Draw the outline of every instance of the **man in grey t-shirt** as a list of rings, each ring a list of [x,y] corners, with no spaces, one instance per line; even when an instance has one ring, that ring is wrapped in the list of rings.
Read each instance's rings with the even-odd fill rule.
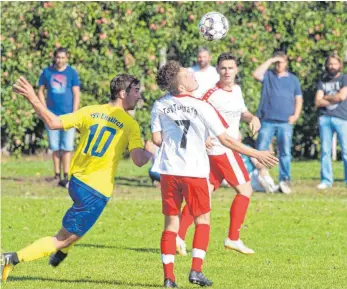
[[[347,186],[347,75],[342,74],[342,60],[336,55],[330,55],[326,61],[326,72],[322,79],[318,82],[318,88],[315,99],[315,103],[319,110],[319,124],[321,143],[321,183],[316,187],[319,189],[326,189],[331,187],[333,183],[333,175],[331,157],[333,132],[336,132],[342,151],[342,157],[344,165],[344,179]]]

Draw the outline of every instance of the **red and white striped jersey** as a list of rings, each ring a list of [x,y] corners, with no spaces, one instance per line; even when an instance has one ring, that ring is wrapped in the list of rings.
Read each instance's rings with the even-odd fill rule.
[[[241,89],[239,85],[234,85],[232,91],[221,89],[218,83],[215,87],[206,92],[202,99],[203,100],[212,104],[215,109],[219,112],[228,125],[227,133],[231,137],[235,139],[239,139],[239,129],[241,116],[243,112],[247,111],[247,107],[245,105]],[[207,150],[209,155],[219,155],[223,154],[229,150],[225,147],[216,139],[213,143],[214,144],[213,148]],[[212,132],[210,136],[215,137]]]
[[[206,152],[205,141],[209,131],[217,136],[223,134],[227,126],[219,116],[215,109],[209,104],[205,102],[188,95],[181,95],[173,96],[169,94],[155,101],[151,115],[151,124],[152,132],[161,132],[162,136],[162,144],[154,164],[152,170],[162,174],[182,176],[207,178],[210,170],[208,157]]]

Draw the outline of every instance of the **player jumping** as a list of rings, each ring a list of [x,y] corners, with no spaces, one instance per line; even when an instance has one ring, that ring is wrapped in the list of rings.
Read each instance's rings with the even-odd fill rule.
[[[50,260],[51,266],[57,266],[67,255],[68,249],[86,233],[95,223],[103,211],[113,192],[115,175],[118,163],[125,149],[129,149],[131,158],[135,165],[140,167],[147,163],[151,156],[148,150],[151,144],[146,145],[147,150],[144,150],[138,123],[126,111],[133,109],[140,98],[140,83],[135,77],[125,74],[121,74],[114,78],[110,84],[111,97],[109,104],[87,106],[73,113],[58,117],[41,104],[31,84],[23,77],[19,78],[13,88],[14,92],[24,96],[33,107],[38,115],[50,129],[68,129],[75,127],[81,132],[80,143],[73,158],[69,173],[69,193],[73,201],[73,205],[66,213],[62,222],[62,227],[54,237],[48,236],[37,240],[30,245],[18,251],[2,254],[2,280],[6,281],[9,274],[17,264],[38,259],[52,254]]]
[[[161,240],[161,250],[164,273],[164,287],[176,287],[174,271],[174,262],[176,250],[176,238],[179,227],[179,216],[182,202],[184,197],[190,213],[193,217],[196,225],[193,243],[191,270],[189,276],[189,282],[203,286],[211,286],[212,282],[202,274],[202,266],[206,253],[209,241],[210,227],[210,200],[207,179],[210,170],[208,156],[206,152],[205,143],[209,131],[213,133],[225,147],[256,158],[263,164],[269,167],[276,166],[279,160],[269,152],[265,151],[261,152],[248,147],[228,136],[221,119],[213,107],[207,103],[191,96],[191,92],[197,89],[198,85],[195,79],[194,74],[174,61],[170,61],[157,72],[157,84],[163,90],[170,91],[168,94],[155,102],[152,111],[152,137],[155,144],[161,147],[154,165],[153,170],[161,174],[162,211],[165,216],[165,226]]]

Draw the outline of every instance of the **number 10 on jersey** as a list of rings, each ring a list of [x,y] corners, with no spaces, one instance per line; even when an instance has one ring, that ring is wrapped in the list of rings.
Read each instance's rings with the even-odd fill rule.
[[[116,129],[115,129],[111,127],[105,126],[103,127],[102,127],[92,148],[91,153],[92,156],[101,157],[104,155],[111,143],[113,139],[116,134]],[[84,150],[83,149],[83,153],[87,154],[91,143],[94,138],[99,125],[95,124],[90,127],[90,130],[88,139],[87,144]],[[99,146],[101,141],[103,137],[106,132],[110,133],[109,134],[107,139],[103,146],[99,150]]]

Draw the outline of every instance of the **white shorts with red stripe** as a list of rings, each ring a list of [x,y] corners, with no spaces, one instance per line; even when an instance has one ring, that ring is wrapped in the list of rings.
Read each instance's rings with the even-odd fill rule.
[[[250,181],[250,177],[242,159],[239,153],[230,150],[226,153],[221,155],[209,155],[210,167],[210,172],[209,179],[210,183],[214,186],[214,190],[217,190],[225,178],[230,186],[235,187],[239,185],[244,184]]]

